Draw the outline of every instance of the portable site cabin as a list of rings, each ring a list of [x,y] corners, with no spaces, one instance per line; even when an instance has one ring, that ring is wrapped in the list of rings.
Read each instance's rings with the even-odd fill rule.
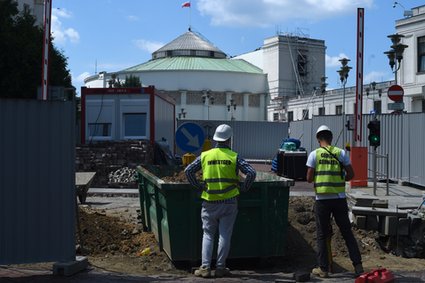
[[[152,144],[156,141],[167,141],[169,145],[174,145],[175,129],[175,104],[173,100],[168,97],[156,93],[154,85],[147,87],[125,88],[90,88],[82,87],[81,92],[81,143],[84,144],[94,142],[139,139],[150,140]],[[174,146],[171,146],[171,151],[175,152]]]

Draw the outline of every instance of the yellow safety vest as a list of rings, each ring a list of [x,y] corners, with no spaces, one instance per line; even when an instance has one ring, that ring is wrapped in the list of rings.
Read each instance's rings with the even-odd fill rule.
[[[326,149],[322,148],[318,148],[316,151],[316,164],[314,180],[314,184],[315,190],[317,194],[336,194],[345,192],[345,181],[343,173],[339,159],[341,153],[341,149],[333,146],[327,146]],[[329,153],[330,151],[334,156]]]
[[[201,162],[203,174],[203,179],[206,184],[206,191],[202,192],[201,198],[208,201],[223,200],[231,198],[239,195],[239,191],[238,187],[239,179],[236,174],[237,158],[237,153],[227,148],[215,148],[201,153]]]

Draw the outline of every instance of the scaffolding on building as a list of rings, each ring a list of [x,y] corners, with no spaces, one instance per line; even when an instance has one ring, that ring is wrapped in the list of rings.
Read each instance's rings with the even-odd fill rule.
[[[295,78],[293,86],[288,88],[284,92],[277,89],[277,95],[272,100],[273,109],[279,114],[279,121],[286,121],[288,120],[286,108],[287,102],[290,98],[298,97],[302,98],[309,94],[312,90],[312,96],[315,96],[315,90],[317,86],[314,85],[313,79],[315,74],[315,70],[312,66],[316,60],[310,51],[310,36],[299,29],[294,33],[278,33],[278,36],[282,38],[287,44],[293,73]]]

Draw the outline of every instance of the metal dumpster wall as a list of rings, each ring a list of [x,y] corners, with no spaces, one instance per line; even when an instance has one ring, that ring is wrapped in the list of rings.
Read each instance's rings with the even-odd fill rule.
[[[228,259],[245,258],[264,258],[285,255],[286,250],[289,195],[289,186],[293,185],[293,181],[275,175],[262,172],[258,172],[257,178],[250,191],[240,195],[238,202],[239,211],[232,236],[232,247]],[[143,176],[143,186],[142,190],[146,190],[156,204],[153,206],[145,201],[141,201],[141,205],[150,206],[140,210],[150,210],[149,216],[152,230],[155,234],[160,246],[172,261],[199,261],[201,256],[202,224],[200,219],[201,203],[200,194],[188,183],[181,183],[165,182],[159,178],[153,177],[152,172],[144,171],[143,167],[138,167],[139,174]],[[151,190],[155,186],[155,193]],[[151,176],[145,178],[146,174]],[[153,214],[152,208],[156,210]]]

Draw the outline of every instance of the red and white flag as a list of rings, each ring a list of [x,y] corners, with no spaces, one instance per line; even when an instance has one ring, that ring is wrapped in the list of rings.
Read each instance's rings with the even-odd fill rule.
[[[190,1],[189,1],[182,3],[181,7],[182,5],[182,8],[187,7],[191,7],[191,5]]]

